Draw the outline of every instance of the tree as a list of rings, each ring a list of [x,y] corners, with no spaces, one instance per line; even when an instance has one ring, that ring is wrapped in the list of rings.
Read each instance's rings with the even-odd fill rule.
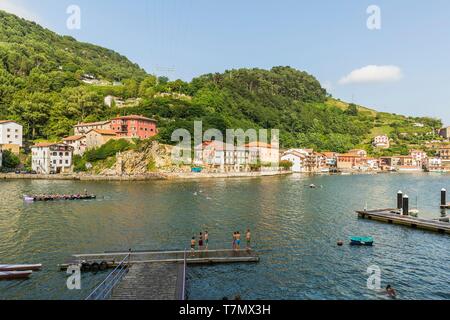
[[[5,168],[9,169],[13,169],[17,168],[20,163],[20,159],[14,154],[10,151],[8,150],[4,150],[2,154],[2,166]]]

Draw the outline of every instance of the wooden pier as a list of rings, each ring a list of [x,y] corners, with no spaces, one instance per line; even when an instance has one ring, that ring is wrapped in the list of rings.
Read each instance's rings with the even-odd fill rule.
[[[120,300],[185,300],[186,269],[188,265],[235,263],[252,263],[259,262],[259,256],[252,250],[205,250],[196,252],[186,251],[137,251],[90,254],[77,254],[68,262],[59,266],[63,271],[72,265],[98,265],[102,264],[114,269],[105,281],[100,284],[88,298],[99,300],[107,299]]]
[[[418,218],[402,215],[397,213],[399,209],[377,209],[379,210],[361,211],[356,211],[360,218],[384,222],[391,224],[396,224],[406,226],[413,228],[436,232],[444,234],[450,234],[450,223],[437,220]]]

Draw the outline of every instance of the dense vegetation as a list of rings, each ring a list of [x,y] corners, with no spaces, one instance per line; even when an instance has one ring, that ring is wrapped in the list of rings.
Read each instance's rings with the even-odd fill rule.
[[[166,78],[150,75],[124,57],[110,50],[77,41],[70,37],[60,36],[33,23],[0,11],[0,118],[10,118],[23,124],[26,140],[56,140],[71,133],[73,125],[81,121],[86,122],[100,120],[119,114],[141,114],[158,120],[160,133],[158,139],[169,144],[173,129],[185,128],[192,132],[194,120],[202,120],[204,129],[215,128],[223,131],[227,128],[280,128],[282,147],[311,147],[316,149],[343,152],[358,146],[370,149],[371,138],[376,134],[384,133],[390,135],[395,143],[394,149],[382,152],[397,152],[396,147],[403,151],[403,145],[418,144],[430,137],[431,128],[441,126],[440,121],[426,118],[416,119],[382,113],[332,99],[313,76],[289,67],[275,67],[270,70],[254,69],[241,69],[200,76],[188,83],[180,80],[170,81]],[[130,99],[136,102],[125,108],[120,108],[114,104],[108,108],[104,103],[104,99],[109,94],[125,100]],[[106,82],[89,86],[81,81],[86,73]],[[424,128],[415,128],[413,122],[424,123]]]

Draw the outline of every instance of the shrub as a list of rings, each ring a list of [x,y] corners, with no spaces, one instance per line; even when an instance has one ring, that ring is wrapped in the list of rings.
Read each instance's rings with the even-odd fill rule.
[[[19,166],[20,162],[20,161],[19,157],[18,157],[10,151],[9,150],[5,150],[3,151],[2,160],[2,166],[5,168],[10,169],[14,169]]]
[[[100,160],[104,160],[112,156],[115,156],[118,152],[122,152],[131,149],[132,145],[129,141],[122,139],[118,140],[111,140],[99,148],[87,151],[84,157],[86,161],[91,162],[95,162]]]

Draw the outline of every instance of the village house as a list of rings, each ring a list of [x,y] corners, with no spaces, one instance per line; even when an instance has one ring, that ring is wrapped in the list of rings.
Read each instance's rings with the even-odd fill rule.
[[[207,141],[195,147],[195,159],[194,163],[205,166],[210,170],[222,172],[244,172],[250,170],[249,151],[246,147],[238,147],[219,141],[213,140],[215,141]]]
[[[350,153],[340,154],[337,157],[337,168],[339,171],[343,171],[352,170],[360,167],[363,162],[364,157],[360,155],[361,153],[356,152]]]
[[[421,166],[419,166],[418,162],[411,156],[398,156],[399,162],[399,164],[397,168],[398,171],[405,171],[409,172],[416,171],[420,171],[422,170]]]
[[[411,150],[410,153],[410,155],[413,159],[418,167],[424,167],[427,163],[428,156],[427,153],[421,150]]]
[[[118,137],[115,131],[111,130],[93,129],[88,132],[85,136],[85,146],[86,144],[85,150],[88,150],[97,148],[103,145],[109,141]]]
[[[0,150],[6,150],[10,151],[18,156],[20,149],[23,145],[23,127],[15,121],[7,120],[0,120]]]
[[[378,135],[380,136],[376,136],[373,141],[373,146],[377,148],[381,148],[386,149],[390,147],[390,141],[388,136],[386,135]]]
[[[335,170],[337,166],[337,159],[338,153],[329,151],[326,151],[321,153],[325,156],[326,160],[325,159],[326,167],[330,170]]]
[[[73,154],[82,156],[84,153],[86,149],[86,137],[83,135],[77,135],[75,136],[70,136],[63,139],[63,143],[67,145],[71,146],[75,149],[74,150]]]
[[[32,170],[40,174],[49,174],[72,173],[72,165],[73,147],[64,144],[50,143],[41,143],[31,147],[32,155]]]
[[[442,165],[442,159],[438,157],[432,157],[428,159],[428,163],[427,167],[428,171],[433,172],[441,172],[446,171],[449,169],[445,169]]]
[[[367,168],[370,171],[376,171],[380,170],[380,160],[376,158],[366,158],[365,160]]]
[[[117,117],[111,120],[111,130],[115,131],[118,136],[123,137],[135,138],[146,139],[155,136],[157,133],[157,124],[156,120],[137,115],[132,115],[128,116]]]
[[[440,158],[441,158],[442,166],[444,169],[450,169],[450,146],[443,146],[439,149],[438,153]]]
[[[280,160],[279,149],[274,147],[270,144],[261,142],[252,142],[243,146],[248,149],[249,153],[249,160],[251,164],[255,164],[260,163],[264,165],[278,166],[279,160]]]
[[[94,129],[105,130],[111,130],[111,121],[99,121],[101,122],[85,123],[80,123],[74,126],[74,135],[78,136],[80,135],[84,135],[90,131]]]
[[[281,161],[288,161],[292,163],[293,164],[291,169],[293,173],[298,173],[307,172],[306,161],[306,160],[308,156],[306,153],[299,152],[298,149],[292,149],[283,153],[281,157]]]
[[[399,156],[387,156],[383,157],[380,157],[380,166],[382,170],[390,171],[397,170],[398,166],[400,166],[400,160]]]

